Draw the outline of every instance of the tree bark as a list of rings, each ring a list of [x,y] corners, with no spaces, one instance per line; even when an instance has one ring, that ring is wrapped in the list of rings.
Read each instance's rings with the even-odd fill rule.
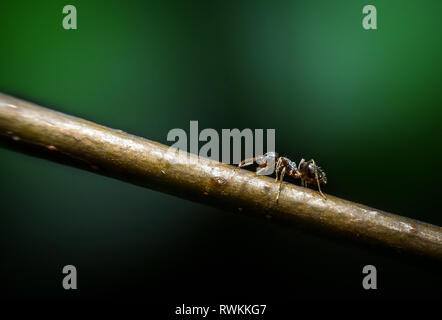
[[[247,214],[287,221],[294,221],[297,227],[306,227],[359,241],[373,243],[379,246],[393,248],[401,251],[442,260],[442,232],[440,227],[371,208],[329,195],[326,201],[314,190],[287,183],[283,184],[279,201],[275,201],[279,185],[269,177],[257,175],[253,172],[193,155],[185,152],[178,152],[162,144],[128,134],[120,130],[111,129],[85,120],[58,112],[2,94],[0,94],[0,134],[2,138],[2,145],[108,176],[170,194],[232,210],[240,214]]]

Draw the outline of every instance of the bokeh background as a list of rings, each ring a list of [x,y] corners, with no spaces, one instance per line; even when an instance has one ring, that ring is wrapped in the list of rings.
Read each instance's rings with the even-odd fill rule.
[[[79,1],[0,1],[0,6],[0,91],[115,128],[164,143],[170,128],[188,129],[190,120],[198,120],[201,128],[276,128],[276,150],[298,161],[302,157],[316,159],[328,174],[327,193],[441,226],[440,198],[442,190],[441,149],[442,1],[324,1]],[[0,152],[0,250],[0,295],[10,298],[92,298],[150,297],[184,303],[190,299],[255,299],[346,298],[441,298],[442,282],[439,264],[309,234],[303,230],[241,216],[2,148]],[[63,265],[74,264],[78,271],[78,291],[66,291],[61,287]],[[361,27],[363,5],[374,4],[378,12],[378,31],[366,31]],[[362,268],[371,263],[378,269],[378,291],[362,290]],[[78,30],[62,29],[62,8],[69,3],[77,6]]]

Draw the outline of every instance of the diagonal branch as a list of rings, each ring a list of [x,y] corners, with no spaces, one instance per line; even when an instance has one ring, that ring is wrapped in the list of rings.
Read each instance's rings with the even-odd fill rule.
[[[442,231],[440,227],[385,212],[331,196],[324,200],[316,191],[285,183],[278,202],[274,201],[279,187],[269,177],[259,176],[252,172],[183,152],[170,151],[169,147],[155,142],[35,105],[0,93],[0,133],[3,145],[72,165],[118,179],[189,199],[231,209],[239,213],[295,221],[298,226],[305,226],[354,239],[442,260]]]

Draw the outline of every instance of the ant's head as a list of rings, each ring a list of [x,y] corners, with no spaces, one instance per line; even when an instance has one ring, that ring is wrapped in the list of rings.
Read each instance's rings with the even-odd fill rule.
[[[267,152],[266,154],[256,157],[256,163],[261,167],[265,167],[269,165],[275,165],[278,157],[278,154],[275,152]]]
[[[261,156],[262,157],[268,159],[275,159],[279,157],[277,156],[279,156],[277,152],[271,151],[272,152],[268,152]]]

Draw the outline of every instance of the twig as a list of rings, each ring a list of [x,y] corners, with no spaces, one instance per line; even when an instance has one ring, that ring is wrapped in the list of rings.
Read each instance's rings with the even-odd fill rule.
[[[102,174],[181,197],[232,209],[239,213],[278,218],[295,221],[298,226],[308,226],[351,238],[373,243],[407,252],[442,260],[442,232],[440,227],[374,209],[328,195],[325,201],[316,191],[285,183],[278,202],[274,201],[278,190],[278,184],[268,177],[259,176],[252,172],[186,153],[171,151],[169,147],[155,142],[48,109],[0,93],[0,133],[3,137],[3,144],[19,147],[23,150],[36,152],[52,160],[60,161]]]

